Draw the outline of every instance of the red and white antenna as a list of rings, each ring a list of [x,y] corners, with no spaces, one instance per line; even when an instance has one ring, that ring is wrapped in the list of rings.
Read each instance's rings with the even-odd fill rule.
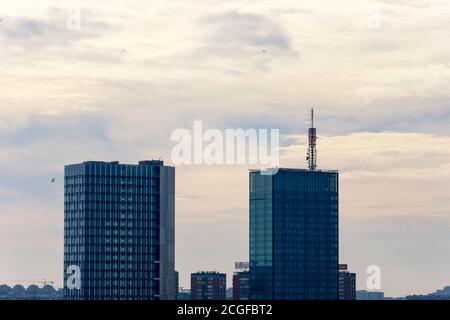
[[[314,126],[314,109],[311,109],[311,126],[308,131],[308,148],[307,157],[306,159],[308,163],[308,169],[311,171],[315,171],[317,167],[317,151],[316,147],[317,137],[317,131],[315,127]]]

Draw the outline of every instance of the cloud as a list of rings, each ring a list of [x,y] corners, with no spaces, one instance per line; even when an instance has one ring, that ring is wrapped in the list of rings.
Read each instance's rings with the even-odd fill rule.
[[[429,0],[378,0],[378,2],[385,3],[386,5],[393,6],[402,6],[414,8],[418,9],[422,9],[429,8],[431,4]]]
[[[450,175],[450,136],[439,136],[430,134],[389,132],[359,132],[341,136],[319,136],[318,144],[319,154],[319,163],[323,167],[327,167],[331,164],[349,176],[355,177],[373,174],[378,177],[394,177],[410,179],[441,179]],[[305,136],[297,136],[297,143],[283,149],[286,165],[293,165],[298,155],[305,146],[306,140]]]
[[[103,32],[108,29],[108,25],[104,22],[87,18],[91,15],[87,10],[83,11],[83,18],[90,23],[74,31],[68,27],[67,22],[70,12],[66,9],[55,7],[51,7],[43,17],[36,17],[18,16],[5,18],[0,29],[0,33],[7,46],[20,46],[26,48],[31,48],[40,50],[51,47],[62,47],[75,44],[80,41],[87,38],[98,37]]]
[[[3,135],[0,141],[0,145],[10,145],[18,147],[34,144],[39,141],[51,139],[57,136],[62,140],[70,144],[83,138],[102,141],[104,143],[110,143],[105,122],[105,115],[82,114],[70,117],[65,115],[49,116],[39,116],[31,118],[27,126],[7,133]]]
[[[314,1],[221,1],[217,0],[203,1],[90,1],[81,3],[82,25],[80,30],[66,29],[67,9],[60,1],[44,0],[37,2],[18,0],[4,4],[5,19],[0,25],[2,76],[0,80],[0,190],[1,208],[0,241],[20,250],[1,257],[0,261],[8,261],[8,267],[0,266],[0,277],[29,278],[61,278],[61,252],[52,245],[55,230],[62,232],[62,184],[48,185],[49,178],[55,176],[60,184],[64,165],[89,159],[135,163],[141,159],[162,157],[168,162],[171,148],[170,133],[177,128],[190,128],[194,120],[203,120],[206,127],[281,129],[283,143],[282,166],[305,167],[305,133],[308,123],[308,108],[316,105],[319,134],[319,166],[341,170],[341,204],[343,252],[352,252],[351,264],[366,264],[363,245],[376,246],[381,258],[383,249],[395,252],[407,242],[414,244],[419,236],[432,235],[435,228],[441,236],[438,217],[449,213],[449,93],[450,65],[448,61],[449,1],[435,0],[426,7],[413,8],[419,1],[389,1],[400,5],[382,4],[382,23],[380,31],[367,29],[368,8],[373,1],[327,1],[325,6]],[[182,285],[188,285],[189,273],[200,266],[232,272],[234,260],[245,260],[248,253],[248,166],[182,166],[177,168],[177,266],[182,274]],[[421,263],[420,255],[434,256],[421,247],[416,257],[408,255],[406,262],[417,265],[414,276],[429,279],[430,273]],[[375,236],[375,232],[388,233],[386,222],[400,230],[398,238],[390,237],[388,245]],[[400,292],[400,288],[411,285],[405,276],[398,281],[393,276],[389,292]],[[444,273],[437,264],[433,266],[433,286],[444,285]],[[17,227],[29,217],[33,224],[41,220],[34,233]],[[18,268],[21,262],[30,262],[40,252],[36,274],[28,267]],[[419,232],[410,229],[410,221],[420,221],[426,228]],[[401,272],[401,261],[394,260],[389,272]],[[35,237],[42,246],[39,250],[26,249]],[[379,262],[385,265],[393,255],[387,255]],[[37,239],[41,233],[47,235],[46,240]],[[194,250],[204,244],[205,250]]]
[[[298,58],[298,54],[291,45],[289,37],[280,25],[267,16],[261,14],[245,13],[241,13],[237,11],[230,11],[222,13],[211,14],[198,20],[198,26],[204,35],[204,39],[194,52],[194,55],[203,61],[208,60],[214,61],[214,59],[223,60],[241,60],[237,66],[236,70],[228,71],[230,75],[239,76],[250,67],[256,69],[266,72],[270,69],[270,62],[283,58],[291,59]]]
[[[218,45],[227,46],[231,46],[237,49],[242,46],[257,47],[261,49],[265,49],[290,50],[289,40],[283,31],[281,27],[265,16],[253,14],[244,14],[236,12],[231,12],[212,16],[206,18],[201,21],[203,27],[211,28],[213,31],[207,42],[214,42]]]

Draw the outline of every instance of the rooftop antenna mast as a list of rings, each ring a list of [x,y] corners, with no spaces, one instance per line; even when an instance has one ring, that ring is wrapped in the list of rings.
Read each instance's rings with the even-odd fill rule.
[[[317,167],[317,151],[316,147],[317,137],[317,131],[315,127],[314,126],[314,110],[312,107],[311,112],[311,126],[308,131],[308,149],[307,156],[306,160],[308,161],[308,170],[313,171],[315,171]]]

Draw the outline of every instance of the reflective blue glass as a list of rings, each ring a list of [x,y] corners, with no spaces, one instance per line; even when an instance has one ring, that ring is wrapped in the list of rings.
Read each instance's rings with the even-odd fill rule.
[[[338,173],[333,171],[311,171],[296,169],[280,169],[276,175],[263,175],[258,171],[250,171],[250,299],[289,300],[334,300],[338,298],[338,182]]]

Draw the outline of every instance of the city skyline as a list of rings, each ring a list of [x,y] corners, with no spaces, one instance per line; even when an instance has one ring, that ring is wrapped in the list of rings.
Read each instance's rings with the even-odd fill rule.
[[[340,170],[340,262],[347,262],[357,274],[357,289],[365,289],[366,267],[379,265],[382,272],[382,289],[388,297],[432,292],[449,284],[450,246],[450,198],[448,188],[450,181],[450,109],[448,105],[450,68],[447,61],[450,49],[447,44],[449,3],[445,1],[375,1],[381,21],[373,20],[373,1],[287,1],[170,1],[81,1],[78,8],[70,1],[43,0],[38,2],[18,0],[2,5],[0,32],[2,76],[0,102],[0,283],[10,283],[14,279],[50,279],[62,288],[63,251],[63,168],[65,164],[94,160],[135,163],[139,160],[161,158],[170,166],[171,133],[178,128],[191,128],[195,120],[202,120],[208,128],[254,128],[281,129],[281,167],[307,168],[305,158],[309,108],[316,105],[318,136],[318,168]],[[180,273],[180,286],[189,287],[189,274],[198,270],[219,270],[227,273],[229,285],[235,261],[248,261],[248,171],[253,165],[217,166],[181,165],[177,167],[176,226],[176,268]],[[81,26],[66,23],[78,12]]]

